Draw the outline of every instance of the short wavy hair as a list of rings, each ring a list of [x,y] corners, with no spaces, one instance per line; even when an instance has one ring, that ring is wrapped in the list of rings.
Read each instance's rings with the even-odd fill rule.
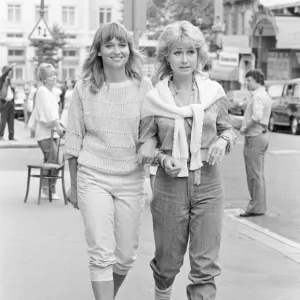
[[[160,36],[157,48],[156,55],[156,75],[158,80],[161,80],[167,76],[172,75],[172,69],[168,63],[167,58],[170,52],[171,48],[175,45],[183,43],[183,44],[190,45],[196,48],[198,56],[198,64],[196,72],[200,73],[207,62],[208,58],[208,47],[203,34],[200,29],[188,21],[181,21],[170,24],[166,27]]]
[[[37,78],[40,82],[44,83],[45,79],[49,76],[49,71],[53,70],[53,69],[55,70],[54,66],[52,64],[48,63],[41,63],[39,67],[38,66],[37,74]]]
[[[265,77],[263,72],[261,71],[263,70],[257,69],[252,69],[247,72],[245,76],[246,78],[251,77],[256,81],[254,82],[261,84],[259,85],[264,85],[264,83]]]
[[[103,64],[102,59],[98,54],[102,45],[110,41],[115,38],[119,41],[123,42],[128,44],[129,50],[129,58],[125,66],[125,71],[127,76],[132,79],[137,79],[140,83],[142,79],[142,74],[143,56],[138,50],[134,49],[134,45],[133,40],[128,30],[121,24],[117,22],[109,22],[99,28],[95,34],[89,53],[83,65],[82,77],[83,83],[89,84],[91,92],[97,93],[102,87],[105,81],[105,76]]]

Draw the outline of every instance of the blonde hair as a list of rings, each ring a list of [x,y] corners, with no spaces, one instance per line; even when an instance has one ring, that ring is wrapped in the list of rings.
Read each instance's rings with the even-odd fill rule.
[[[101,88],[105,81],[105,77],[102,59],[98,54],[102,45],[110,41],[115,38],[119,41],[123,42],[128,44],[129,50],[129,58],[125,66],[125,71],[127,76],[132,79],[137,79],[140,83],[142,79],[142,71],[143,59],[141,53],[134,48],[133,44],[133,40],[128,31],[124,26],[119,23],[115,22],[109,22],[98,29],[95,35],[88,55],[84,63],[83,67],[82,78],[84,82],[90,85],[91,92],[97,93]]]
[[[182,43],[187,45],[191,45],[196,48],[198,56],[198,64],[197,68],[195,72],[200,73],[205,65],[208,59],[208,47],[205,41],[203,34],[201,30],[188,21],[180,21],[169,25],[166,27],[160,36],[157,48],[156,55],[156,64],[157,70],[156,72],[157,80],[161,80],[167,76],[172,75],[172,69],[168,63],[167,58],[169,54],[172,47]]]
[[[49,76],[49,72],[54,70],[51,69],[55,69],[53,65],[49,63],[41,63],[39,67],[38,66],[37,74],[37,78],[40,82],[44,83],[45,79]]]

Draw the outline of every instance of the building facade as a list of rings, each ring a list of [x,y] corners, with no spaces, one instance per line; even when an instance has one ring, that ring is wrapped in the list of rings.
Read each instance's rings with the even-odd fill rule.
[[[44,17],[50,29],[56,24],[67,34],[66,45],[63,50],[59,54],[62,58],[59,65],[59,79],[64,80],[68,78],[76,79],[80,73],[82,64],[86,56],[87,50],[91,44],[95,32],[101,24],[115,20],[120,20],[121,14],[120,1],[116,0],[45,0],[45,13]],[[33,60],[35,53],[35,49],[31,47],[28,37],[40,17],[40,0],[0,0],[0,67],[9,64],[16,63],[13,73],[13,82],[17,85],[21,85],[27,81],[34,81],[35,77],[34,72],[36,68],[36,64]]]

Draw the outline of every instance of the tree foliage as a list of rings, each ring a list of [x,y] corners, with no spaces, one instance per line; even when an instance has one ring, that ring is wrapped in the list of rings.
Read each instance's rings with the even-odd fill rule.
[[[154,37],[158,37],[159,35],[166,25],[176,21],[185,20],[189,21],[200,28],[204,33],[210,30],[213,24],[214,14],[214,10],[213,1],[209,0],[150,0],[148,5],[147,16],[148,23],[147,24],[148,30],[153,33]]]
[[[63,49],[66,43],[65,40],[67,36],[63,30],[63,29],[58,26],[60,25],[54,24],[51,31],[53,38],[53,40],[48,42],[44,42],[43,50],[41,53],[39,50],[39,43],[40,42],[36,41],[31,42],[31,46],[35,47],[35,57],[32,59],[36,62],[41,62],[50,63],[56,68],[58,67],[58,63],[60,62],[62,58],[58,54],[59,49]]]

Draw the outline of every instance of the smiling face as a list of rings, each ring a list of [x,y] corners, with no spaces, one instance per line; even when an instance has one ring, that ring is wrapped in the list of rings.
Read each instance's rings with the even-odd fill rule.
[[[112,69],[114,70],[125,69],[125,66],[129,58],[130,51],[129,48],[128,43],[119,40],[115,38],[111,39],[113,40],[108,41],[102,45],[101,44],[100,50],[98,54],[102,59],[104,69]]]
[[[183,44],[179,44],[172,47],[167,58],[168,61],[173,72],[173,76],[187,76],[192,75],[195,70],[196,70],[198,63],[198,56],[196,47],[189,45]]]

